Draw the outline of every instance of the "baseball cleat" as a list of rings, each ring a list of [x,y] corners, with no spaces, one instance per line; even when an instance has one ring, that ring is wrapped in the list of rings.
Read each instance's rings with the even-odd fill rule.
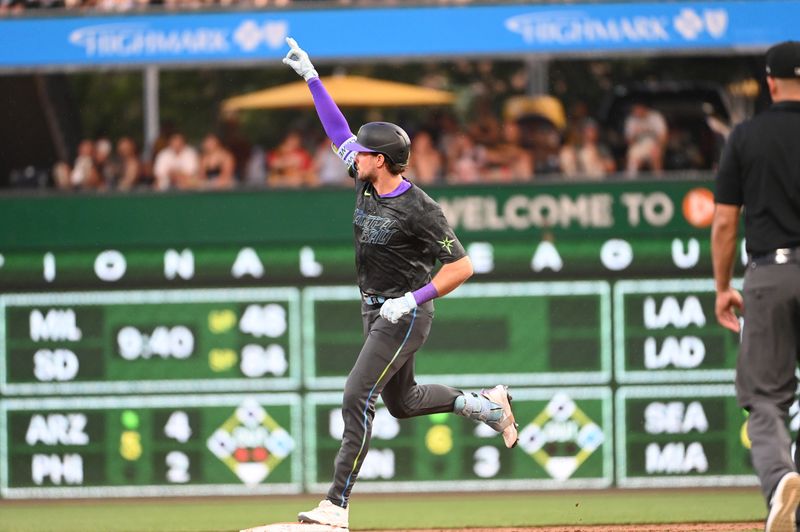
[[[508,387],[503,385],[498,385],[493,388],[481,390],[481,395],[490,401],[498,405],[502,408],[502,415],[498,421],[485,421],[486,424],[496,431],[502,433],[505,444],[507,448],[512,448],[516,446],[518,442],[518,425],[515,421],[511,406],[512,397],[508,392]]]
[[[765,532],[796,532],[796,512],[800,503],[800,474],[793,472],[789,472],[782,477],[776,488],[771,500],[770,509],[767,519],[765,528]]]
[[[298,513],[298,521],[302,523],[308,523],[326,525],[337,528],[348,529],[348,508],[343,508],[332,503],[325,498],[315,509]]]

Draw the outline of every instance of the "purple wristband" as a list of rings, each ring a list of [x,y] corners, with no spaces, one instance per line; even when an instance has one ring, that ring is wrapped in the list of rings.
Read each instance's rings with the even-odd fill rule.
[[[421,305],[426,302],[431,300],[439,296],[438,292],[436,288],[431,281],[429,283],[417,290],[412,293],[417,304],[417,305]]]

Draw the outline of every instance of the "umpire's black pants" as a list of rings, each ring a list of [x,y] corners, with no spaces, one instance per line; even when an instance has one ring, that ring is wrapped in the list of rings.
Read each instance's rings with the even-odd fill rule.
[[[783,475],[797,470],[791,454],[791,438],[786,425],[789,409],[795,399],[797,380],[795,376],[800,352],[800,265],[793,263],[778,265],[749,265],[745,274],[744,293],[744,311],[745,319],[736,375],[736,387],[739,404],[750,412],[748,423],[748,435],[752,443],[751,454],[753,465],[761,483],[762,491],[768,503],[772,493]]]
[[[388,410],[397,419],[444,412],[452,412],[455,399],[461,394],[460,390],[441,385],[417,385],[414,376],[414,354],[423,345],[429,334],[433,317],[433,302],[427,302],[393,324],[379,316],[380,305],[362,305],[362,316],[366,340],[347,379],[344,391],[342,413],[344,421],[344,432],[340,449],[335,460],[334,481],[327,495],[328,501],[346,508],[351,491],[368,450],[377,396],[381,395]]]

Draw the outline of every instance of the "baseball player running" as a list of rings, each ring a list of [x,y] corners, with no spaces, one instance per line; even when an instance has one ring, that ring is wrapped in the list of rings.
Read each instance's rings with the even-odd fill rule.
[[[348,528],[348,505],[351,491],[367,453],[377,397],[381,396],[390,413],[399,419],[449,411],[482,422],[502,433],[506,447],[514,447],[519,439],[507,387],[500,385],[473,394],[438,384],[420,385],[415,382],[414,355],[427,339],[433,318],[433,299],[446,295],[467,280],[473,273],[471,262],[437,204],[424,192],[402,176],[410,156],[410,141],[406,132],[393,123],[375,122],[364,124],[354,136],[346,120],[324,87],[306,52],[291,38],[286,38],[290,49],[283,61],[306,80],[324,130],[355,179],[356,206],[353,217],[358,285],[362,294],[362,313],[365,341],[345,384],[342,409],[344,428],[341,446],[334,463],[334,478],[326,498],[316,508],[298,514],[299,521]],[[431,274],[437,258],[443,265],[431,280]]]

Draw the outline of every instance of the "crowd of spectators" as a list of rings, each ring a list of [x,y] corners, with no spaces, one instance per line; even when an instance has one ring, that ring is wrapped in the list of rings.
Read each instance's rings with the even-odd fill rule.
[[[606,142],[606,130],[592,117],[577,111],[562,129],[542,117],[500,118],[483,112],[470,123],[460,124],[451,113],[443,113],[420,128],[407,127],[412,139],[411,158],[405,175],[422,185],[496,183],[521,183],[541,179],[580,180],[631,179],[645,173],[658,174],[666,170],[701,170],[705,163],[685,130],[670,127],[660,111],[637,101],[624,120],[623,148],[615,150]],[[108,138],[86,139],[79,144],[75,161],[57,163],[53,171],[53,185],[60,189],[126,190],[145,188],[161,191],[168,190],[226,189],[238,186],[264,186],[274,188],[291,188],[347,185],[351,182],[344,165],[332,149],[329,140],[320,137],[319,130],[290,130],[276,146],[260,147],[237,137],[209,133],[194,146],[178,131],[168,128],[153,144],[147,157],[142,156],[132,138],[122,137],[114,143]]]
[[[65,161],[58,162],[53,168],[53,186],[63,190],[115,190],[126,191],[136,188],[151,188],[155,190],[185,189],[220,189],[231,188],[236,185],[235,161],[232,152],[224,147],[217,135],[209,134],[202,140],[199,151],[187,142],[183,134],[176,132],[158,140],[154,157],[147,159],[140,154],[133,139],[129,137],[121,137],[114,146],[109,138],[85,139],[80,142],[75,160],[71,164]]]
[[[436,113],[436,119],[397,120],[412,136],[411,160],[406,175],[422,184],[512,183],[543,179],[590,180],[633,178],[641,174],[680,170],[708,170],[716,163],[720,141],[707,139],[716,133],[708,129],[698,136],[699,123],[688,126],[675,118],[674,108],[665,114],[641,102],[622,104],[622,112],[602,114],[598,94],[611,94],[616,79],[628,79],[630,72],[615,73],[606,61],[594,61],[587,67],[566,69],[551,65],[549,91],[558,102],[572,102],[565,124],[555,124],[546,117],[512,115],[496,107],[532,91],[531,70],[522,62],[456,59],[443,68],[436,61],[411,67],[406,77],[418,85],[451,91],[459,96],[455,107],[460,114]],[[8,180],[12,186],[39,186],[46,181],[61,189],[220,189],[238,186],[299,187],[333,186],[351,183],[316,121],[305,129],[286,131],[280,141],[262,145],[229,135],[223,128],[200,139],[197,120],[182,132],[166,129],[152,146],[136,146],[131,138],[112,139],[98,138],[83,140],[73,159],[60,162],[48,176],[31,179],[21,168]],[[14,8],[47,6],[122,11],[146,5],[177,9],[235,5],[283,6],[316,0],[0,0],[0,12]],[[330,0],[331,4],[360,4],[367,0]],[[589,90],[582,90],[580,73],[590,76]],[[429,0],[433,3],[462,3],[470,0]],[[683,74],[666,71],[666,81]],[[574,106],[581,98],[598,101]],[[371,72],[379,77],[387,74]]]
[[[333,5],[353,6],[352,5],[401,4],[401,0],[384,0],[380,2],[376,0],[0,0],[0,15],[11,15],[32,9],[66,9],[76,11],[109,12],[124,12],[156,8],[171,10],[193,10],[238,7],[239,8],[259,8],[274,7],[279,8],[307,4],[314,2],[323,2]],[[431,4],[463,4],[473,0],[427,0]]]

